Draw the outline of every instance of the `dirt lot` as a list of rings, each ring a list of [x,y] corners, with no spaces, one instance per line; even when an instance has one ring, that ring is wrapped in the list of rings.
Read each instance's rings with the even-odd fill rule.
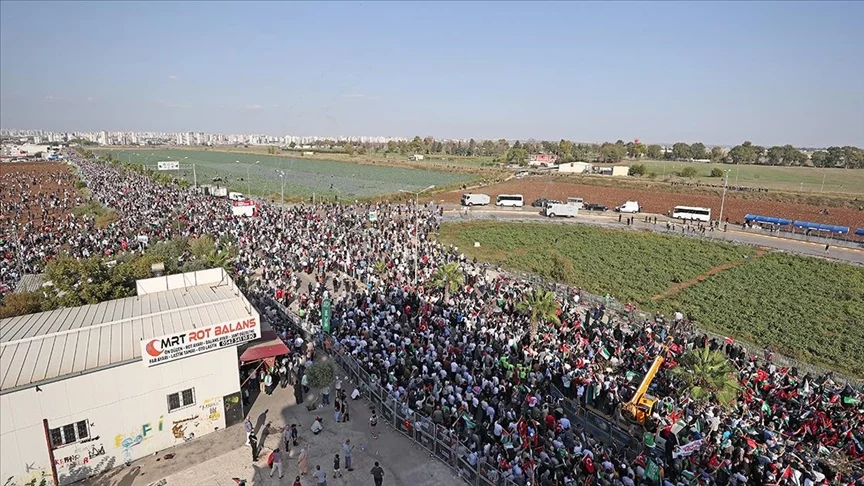
[[[587,202],[600,203],[609,206],[610,210],[628,200],[637,200],[647,213],[665,214],[677,205],[708,207],[712,208],[712,218],[719,216],[721,201],[720,194],[692,194],[681,192],[664,192],[660,190],[609,187],[561,182],[546,178],[537,177],[511,181],[479,189],[473,192],[489,194],[493,201],[498,194],[520,194],[524,196],[526,205],[541,197],[565,201],[567,197],[582,197]],[[729,190],[726,197],[724,212],[724,219],[728,218],[730,222],[742,222],[747,213],[821,223],[847,226],[853,229],[864,227],[864,211],[850,207],[830,207],[766,200],[742,197]],[[434,196],[437,199],[458,204],[463,191],[455,191]],[[828,214],[819,214],[827,209]]]
[[[67,164],[53,162],[37,162],[33,163],[0,163],[0,202],[3,214],[0,219],[4,226],[15,220],[21,224],[32,222],[38,226],[42,224],[44,216],[55,216],[68,212],[75,206],[74,198],[78,191],[73,185],[78,179]],[[64,204],[64,190],[67,198]],[[21,201],[26,198],[26,202]],[[43,206],[46,211],[42,211]]]

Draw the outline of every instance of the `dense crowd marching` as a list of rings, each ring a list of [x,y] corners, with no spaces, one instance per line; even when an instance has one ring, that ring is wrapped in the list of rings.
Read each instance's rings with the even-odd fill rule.
[[[28,226],[19,246],[8,236],[3,242],[2,279],[11,286],[20,277],[16,264],[19,250],[25,273],[38,271],[47,259],[62,251],[80,257],[131,251],[174,235],[229,237],[238,248],[234,274],[256,292],[274,296],[286,303],[297,300],[310,319],[316,319],[323,298],[333,300],[333,334],[342,352],[349,353],[390,393],[392,402],[460,435],[460,455],[494,481],[507,476],[519,484],[589,484],[616,485],[655,484],[655,471],[664,485],[691,484],[864,484],[860,467],[864,446],[864,414],[861,391],[833,380],[831,375],[811,376],[758,359],[731,342],[708,341],[681,316],[643,320],[620,315],[582,299],[578,290],[559,295],[561,326],[543,326],[531,343],[527,318],[515,308],[533,284],[495,272],[434,241],[442,209],[431,205],[300,205],[282,208],[263,203],[257,218],[232,217],[229,202],[150,181],[146,176],[73,157],[81,176],[99,202],[118,211],[118,220],[101,229],[90,218],[67,216],[49,219],[45,227]],[[650,391],[661,398],[647,426],[666,442],[655,454],[633,455],[601,442],[564,414],[556,390],[575,403],[615,416],[635,390],[654,358],[662,352],[667,358]],[[734,363],[743,390],[731,408],[691,400],[668,371],[682,353],[704,345],[723,350]],[[430,283],[437,269],[452,261],[460,266],[465,283],[448,294]],[[17,206],[72,203],[68,193],[62,199],[29,196]],[[302,290],[300,274],[306,272],[319,283]],[[853,464],[839,474],[837,456]],[[684,424],[685,434],[670,434],[674,424]],[[836,460],[831,467],[825,460],[830,455]]]

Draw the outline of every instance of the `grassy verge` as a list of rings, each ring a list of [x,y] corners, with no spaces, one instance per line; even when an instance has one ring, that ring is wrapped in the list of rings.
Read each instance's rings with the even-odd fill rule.
[[[610,294],[622,302],[636,302],[643,310],[669,313],[679,310],[691,316],[702,328],[764,346],[771,345],[785,355],[856,377],[864,377],[864,363],[860,359],[864,341],[864,268],[780,253],[768,253],[757,257],[757,252],[747,247],[677,237],[602,229],[590,226],[486,222],[444,224],[439,237],[443,243],[456,245],[468,256],[498,264],[509,269],[527,271],[601,295]],[[662,296],[656,302],[651,296]]]

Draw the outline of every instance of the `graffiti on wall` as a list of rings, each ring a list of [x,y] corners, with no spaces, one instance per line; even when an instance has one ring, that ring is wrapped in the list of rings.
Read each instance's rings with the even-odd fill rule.
[[[55,454],[55,464],[59,470],[64,469],[71,470],[89,464],[92,460],[105,455],[106,451],[104,445],[97,443],[92,443],[88,446],[80,447],[65,453],[61,456]]]
[[[115,437],[115,447],[123,451],[124,462],[128,465],[132,460],[132,449],[148,439],[152,433],[163,431],[164,421],[164,417],[160,417],[156,425],[155,431],[152,423],[145,423],[141,425],[140,431],[136,430],[135,432],[127,434],[117,434]]]
[[[197,435],[201,435],[218,429],[223,412],[223,401],[221,396],[205,399],[198,407],[198,412],[193,415],[172,421],[171,431],[174,438],[178,443],[181,440],[185,442],[194,439]]]

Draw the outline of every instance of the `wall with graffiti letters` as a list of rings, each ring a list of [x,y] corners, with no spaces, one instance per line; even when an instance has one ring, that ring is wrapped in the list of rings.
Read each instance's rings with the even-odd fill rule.
[[[0,486],[53,486],[49,453],[42,420],[48,419],[50,429],[65,429],[63,443],[52,447],[60,485],[65,485],[132,462],[140,458],[225,428],[226,416],[224,397],[240,392],[236,349],[227,348],[147,368],[139,361],[51,383],[40,384],[39,389],[31,388],[0,394]],[[169,411],[168,395],[194,389],[194,402]]]

